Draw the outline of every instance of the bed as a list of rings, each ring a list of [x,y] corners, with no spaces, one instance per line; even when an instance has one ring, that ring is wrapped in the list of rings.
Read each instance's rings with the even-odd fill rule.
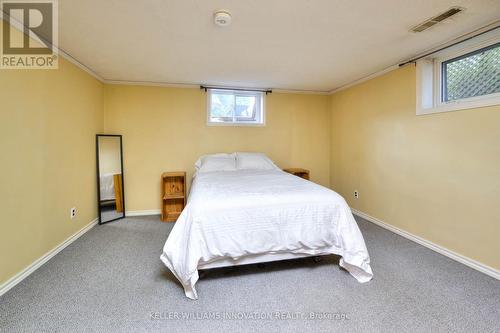
[[[236,153],[205,156],[198,160],[187,204],[170,233],[163,249],[161,259],[181,283],[188,298],[197,300],[198,296],[195,285],[199,278],[198,270],[295,258],[333,254],[341,255],[340,265],[361,283],[370,281],[373,275],[367,250],[361,233],[345,200],[334,191],[282,171],[263,154]]]
[[[122,175],[120,174],[107,173],[100,176],[100,206],[115,206],[117,212],[123,212],[122,195]]]

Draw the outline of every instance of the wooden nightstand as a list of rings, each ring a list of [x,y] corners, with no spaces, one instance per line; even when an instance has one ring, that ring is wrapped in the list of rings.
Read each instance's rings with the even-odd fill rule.
[[[165,222],[175,222],[184,208],[186,203],[186,172],[166,172],[162,174],[162,220]]]
[[[287,168],[282,170],[288,173],[289,173],[307,180],[309,180],[309,170],[304,169],[300,168]]]

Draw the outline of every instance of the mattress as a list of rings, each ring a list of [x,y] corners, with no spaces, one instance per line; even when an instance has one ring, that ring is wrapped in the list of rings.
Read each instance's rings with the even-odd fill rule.
[[[373,275],[370,265],[370,259],[363,237],[345,200],[337,193],[327,188],[279,170],[238,170],[200,173],[194,177],[187,205],[172,229],[164,246],[161,259],[181,283],[188,298],[197,299],[198,295],[195,286],[198,279],[198,269],[202,268],[224,266],[232,262],[245,262],[245,258],[252,258],[250,262],[257,262],[259,257],[264,258],[289,254],[298,256],[334,254],[341,256],[340,265],[361,283],[369,281]]]

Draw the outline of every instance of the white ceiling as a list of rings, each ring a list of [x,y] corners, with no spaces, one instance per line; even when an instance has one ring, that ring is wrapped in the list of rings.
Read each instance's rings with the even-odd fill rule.
[[[177,84],[210,84],[215,85],[320,91],[329,91],[388,67],[437,45],[481,27],[500,18],[500,1],[496,0],[287,0],[109,0],[59,0],[59,46],[65,51],[106,80],[140,81]],[[453,6],[466,7],[464,12],[424,32],[417,34],[408,32],[411,27]],[[213,24],[213,12],[218,9],[226,9],[232,13],[233,21],[229,27],[221,28]]]

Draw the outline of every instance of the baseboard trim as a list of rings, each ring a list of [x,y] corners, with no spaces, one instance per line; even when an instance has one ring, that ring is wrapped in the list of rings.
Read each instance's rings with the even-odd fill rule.
[[[26,278],[40,267],[45,263],[56,255],[88,231],[98,223],[98,219],[96,218],[88,224],[74,234],[68,238],[51,250],[45,254],[21,271],[1,285],[0,286],[0,297]]]
[[[500,271],[479,262],[473,259],[464,256],[427,240],[384,222],[381,220],[355,209],[351,208],[352,213],[362,218],[379,226],[417,243],[454,260],[483,273],[500,281]]]
[[[127,217],[140,216],[160,215],[161,215],[161,210],[157,209],[152,209],[154,210],[142,210],[130,211],[126,211],[126,215]]]

